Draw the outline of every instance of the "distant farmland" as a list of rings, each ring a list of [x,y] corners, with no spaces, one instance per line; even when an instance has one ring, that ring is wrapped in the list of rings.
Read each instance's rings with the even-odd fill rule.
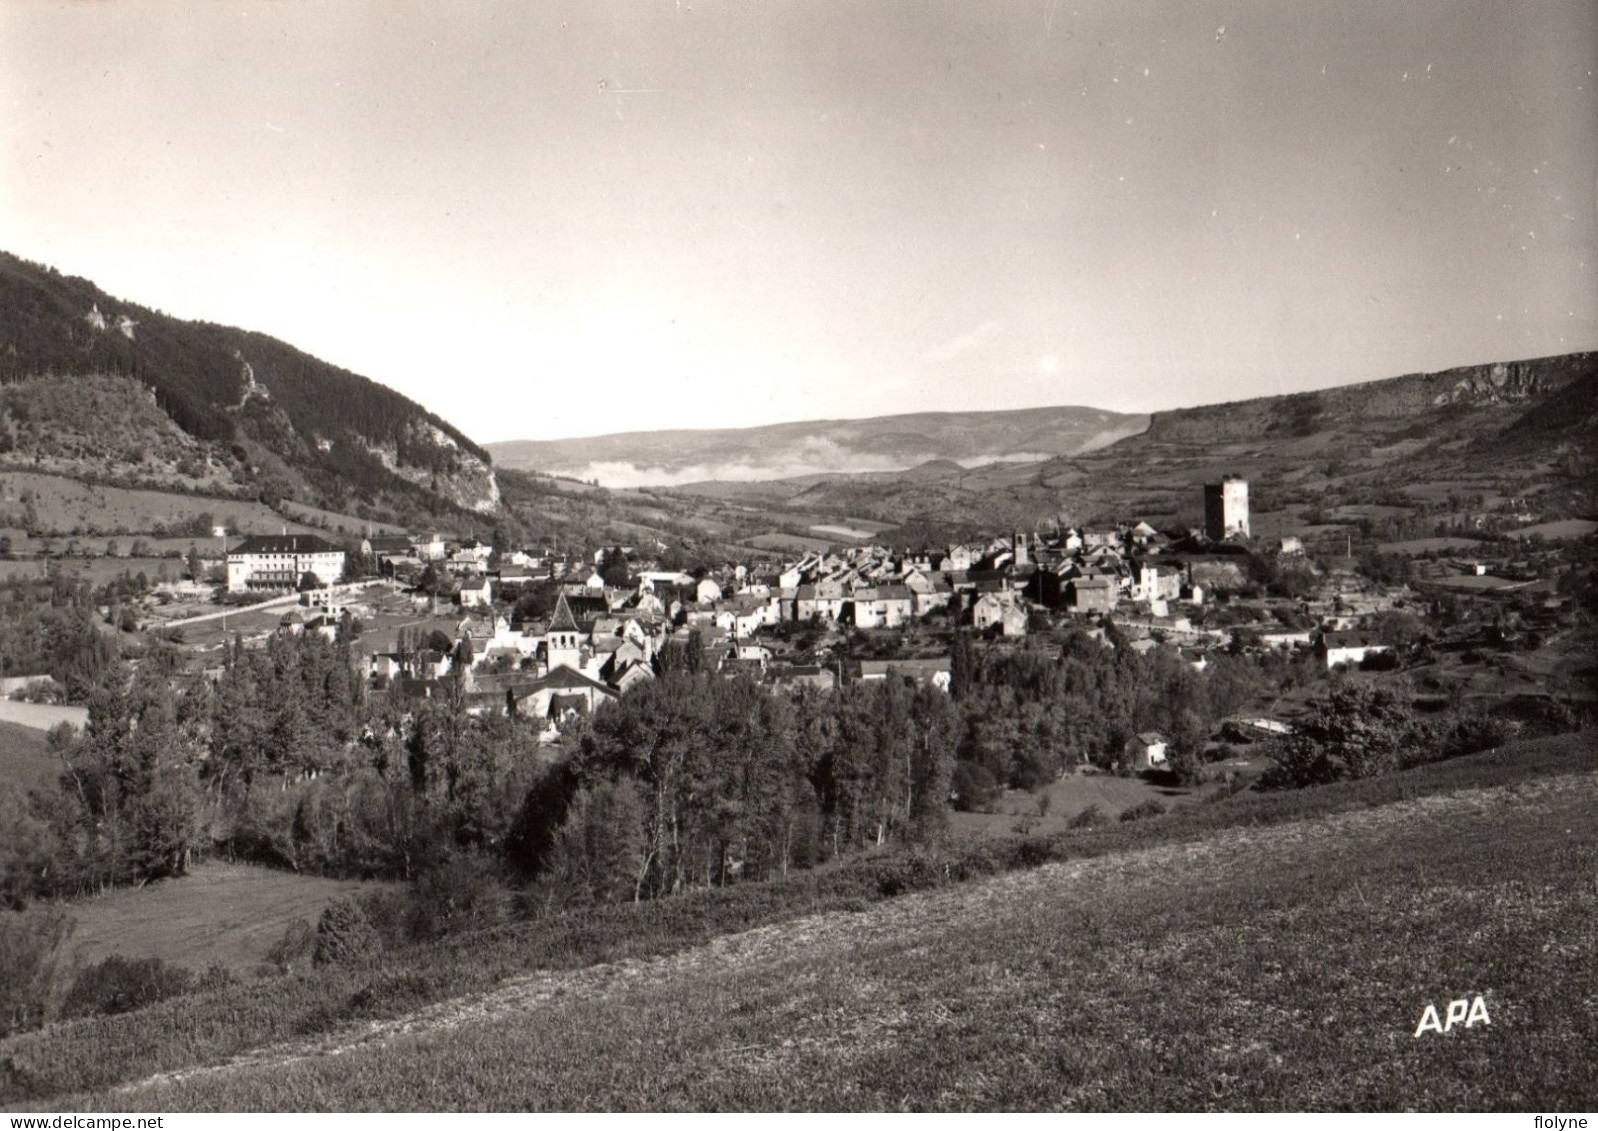
[[[1567,519],[1565,520],[1538,524],[1521,528],[1512,532],[1514,537],[1523,538],[1538,536],[1547,539],[1567,539],[1584,537],[1598,531],[1598,521],[1583,519]]]

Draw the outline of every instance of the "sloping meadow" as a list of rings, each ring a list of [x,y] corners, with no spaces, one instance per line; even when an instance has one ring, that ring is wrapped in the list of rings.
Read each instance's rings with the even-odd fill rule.
[[[1587,1107],[1594,1098],[1582,1051],[1598,1043],[1591,1001],[1598,915],[1595,756],[1581,735],[1528,743],[1372,781],[1203,805],[1106,830],[872,859],[787,881],[538,920],[390,955],[374,967],[326,969],[53,1028],[0,1044],[7,1102],[32,1106],[74,1091],[73,1106],[130,1108],[819,1108]],[[1414,1036],[1425,1006],[1483,994],[1492,1023]]]

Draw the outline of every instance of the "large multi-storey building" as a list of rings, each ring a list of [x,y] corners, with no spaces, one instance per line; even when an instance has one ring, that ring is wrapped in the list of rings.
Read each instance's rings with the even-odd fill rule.
[[[1220,483],[1205,485],[1205,535],[1213,541],[1223,541],[1238,534],[1246,538],[1250,536],[1247,481],[1237,476],[1224,476]]]
[[[228,592],[263,591],[291,591],[297,588],[306,574],[313,575],[320,584],[327,585],[337,582],[344,572],[346,554],[344,550],[315,535],[250,536],[228,552],[226,570]]]

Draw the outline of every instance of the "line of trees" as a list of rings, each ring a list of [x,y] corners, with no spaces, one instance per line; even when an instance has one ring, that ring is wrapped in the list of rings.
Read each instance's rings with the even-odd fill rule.
[[[447,679],[432,700],[369,696],[348,642],[279,635],[260,648],[227,647],[215,680],[183,673],[175,656],[155,649],[130,668],[112,655],[93,676],[87,730],[51,736],[63,768],[58,792],[0,808],[9,831],[0,868],[4,901],[17,906],[38,895],[67,895],[182,873],[196,856],[218,853],[313,873],[412,879],[458,856],[503,864],[551,901],[637,899],[767,877],[891,843],[932,843],[943,835],[950,800],[974,808],[1000,787],[1037,788],[1083,760],[1113,767],[1129,735],[1150,728],[1168,732],[1176,759],[1197,759],[1216,719],[1240,706],[1263,676],[1251,659],[1214,658],[1205,674],[1158,650],[1145,656],[1077,635],[1056,651],[980,652],[965,637],[956,642],[954,695],[899,679],[854,683],[830,693],[778,694],[744,677],[728,679],[702,670],[696,648],[677,646],[662,653],[659,676],[600,708],[552,749],[539,744],[544,721],[496,713],[474,714],[464,681]]]

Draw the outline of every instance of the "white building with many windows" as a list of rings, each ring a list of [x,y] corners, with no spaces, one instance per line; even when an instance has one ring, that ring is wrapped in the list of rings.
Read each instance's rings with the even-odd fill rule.
[[[228,592],[265,591],[293,591],[306,574],[314,575],[320,585],[335,584],[343,574],[346,555],[344,550],[315,535],[248,536],[241,544],[229,551],[226,566]]]

